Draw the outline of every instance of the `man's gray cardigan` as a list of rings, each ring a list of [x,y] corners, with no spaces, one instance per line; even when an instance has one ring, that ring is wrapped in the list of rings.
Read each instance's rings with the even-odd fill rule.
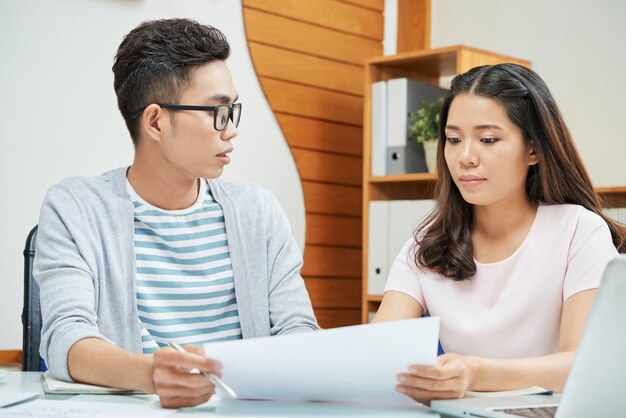
[[[126,350],[138,353],[142,351],[136,296],[136,271],[133,239],[134,225],[134,208],[126,189],[126,168],[118,168],[97,177],[72,177],[54,186],[46,194],[40,217],[33,274],[40,288],[43,323],[40,353],[55,377],[71,381],[67,364],[68,351],[77,341],[89,337],[96,337],[109,341]],[[302,264],[301,254],[292,236],[288,221],[278,202],[270,192],[251,183],[216,180],[209,180],[209,185],[215,199],[223,208],[243,339],[313,330],[318,328],[300,271]]]

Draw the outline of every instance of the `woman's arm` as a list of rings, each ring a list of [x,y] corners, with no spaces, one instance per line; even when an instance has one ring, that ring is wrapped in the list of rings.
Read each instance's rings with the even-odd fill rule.
[[[385,292],[380,306],[372,322],[383,322],[395,320],[408,319],[422,317],[424,310],[420,303],[412,297],[404,293],[397,291],[388,291]]]
[[[562,312],[560,334],[559,353],[538,357],[514,359],[491,359],[469,356],[464,356],[452,353],[439,356],[437,365],[432,367],[412,365],[407,373],[403,373],[398,376],[399,384],[396,389],[421,402],[428,402],[433,399],[441,399],[462,397],[467,390],[482,391],[496,391],[517,389],[537,385],[558,392],[562,392],[595,295],[596,289],[578,292],[565,301]]]

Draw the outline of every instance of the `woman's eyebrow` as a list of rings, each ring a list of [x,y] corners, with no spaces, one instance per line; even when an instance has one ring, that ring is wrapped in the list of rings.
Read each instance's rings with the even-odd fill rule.
[[[494,124],[486,124],[484,125],[479,125],[474,127],[475,130],[498,129],[502,130],[503,128],[498,125]]]

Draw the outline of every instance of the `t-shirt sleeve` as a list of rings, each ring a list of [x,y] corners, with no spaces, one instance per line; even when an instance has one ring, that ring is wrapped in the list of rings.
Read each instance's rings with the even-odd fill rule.
[[[384,291],[386,292],[392,290],[404,293],[414,298],[425,310],[427,309],[419,280],[419,270],[415,263],[413,256],[415,252],[411,250],[414,239],[412,238],[404,245],[400,252],[396,257],[390,269]]]
[[[563,302],[576,293],[586,290],[598,288],[601,282],[603,274],[610,260],[618,254],[613,244],[609,228],[605,221],[595,213],[582,209],[575,228],[569,251],[567,268],[563,288]]]

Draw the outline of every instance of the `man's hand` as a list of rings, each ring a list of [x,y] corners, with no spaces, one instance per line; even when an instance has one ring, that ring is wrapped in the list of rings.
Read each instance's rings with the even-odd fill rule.
[[[399,392],[403,393],[421,403],[429,405],[431,400],[436,399],[440,399],[461,398],[470,386],[473,377],[473,373],[469,361],[461,355],[450,353],[438,357],[436,366],[424,366],[414,365],[410,366],[409,373],[403,373],[398,375],[399,384],[395,387]]]
[[[215,389],[214,385],[200,373],[192,373],[192,369],[196,369],[221,376],[221,364],[205,357],[202,347],[189,345],[184,347],[187,352],[181,353],[170,347],[165,347],[158,350],[153,354],[152,377],[155,393],[159,395],[161,406],[167,408],[174,408],[195,406],[208,401],[213,394]]]

